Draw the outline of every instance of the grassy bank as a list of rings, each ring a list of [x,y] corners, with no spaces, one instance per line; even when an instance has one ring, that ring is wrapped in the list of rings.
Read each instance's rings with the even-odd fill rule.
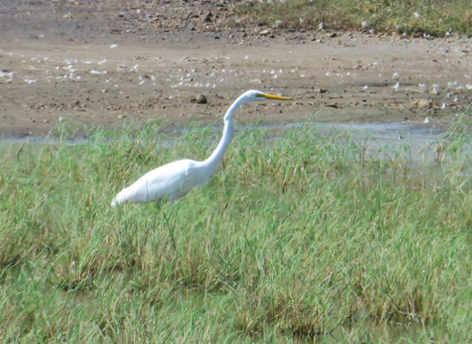
[[[97,132],[83,145],[0,143],[0,341],[15,343],[51,342],[86,343],[162,343],[313,342],[373,342],[382,339],[390,343],[441,342],[465,342],[471,338],[472,311],[471,198],[467,172],[470,161],[463,149],[467,134],[450,135],[443,143],[442,164],[431,161],[412,167],[408,149],[383,149],[389,154],[366,153],[366,146],[352,140],[349,134],[321,133],[311,127],[284,130],[281,134],[256,128],[237,134],[219,170],[205,187],[195,190],[173,205],[127,205],[117,210],[108,206],[118,190],[152,168],[183,157],[205,158],[213,147],[207,137],[217,139],[220,133],[208,128],[193,128],[187,135],[169,138],[155,122],[141,128],[131,127],[112,132]],[[267,141],[267,135],[280,137]]]
[[[298,29],[318,29],[321,22],[326,30],[360,30],[404,34],[427,34],[435,36],[443,36],[456,33],[472,36],[472,11],[469,0],[448,1],[434,0],[390,1],[368,0],[359,1],[353,0],[287,0],[270,3],[257,1],[246,2],[238,7],[238,12],[241,16],[240,24],[250,26],[254,25]]]

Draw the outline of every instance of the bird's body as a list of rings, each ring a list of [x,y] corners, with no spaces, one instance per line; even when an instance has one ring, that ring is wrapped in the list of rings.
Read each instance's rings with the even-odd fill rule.
[[[114,206],[126,201],[135,202],[140,202],[159,201],[165,199],[173,201],[186,195],[189,191],[195,187],[203,185],[210,177],[206,171],[202,167],[202,162],[188,159],[184,159],[170,163],[155,169],[149,172],[140,178],[133,184],[129,187],[122,190],[114,199],[112,205]]]
[[[130,186],[122,190],[112,201],[112,206],[127,202],[141,202],[160,201],[167,200],[171,202],[186,195],[191,190],[195,187],[205,184],[221,161],[226,150],[232,138],[234,129],[233,120],[233,115],[237,108],[243,104],[249,101],[269,99],[290,100],[289,98],[267,94],[257,91],[251,90],[246,92],[237,99],[230,107],[226,113],[225,118],[225,126],[223,132],[223,136],[215,150],[209,158],[203,161],[198,161],[187,159],[176,161],[157,168],[147,173]]]

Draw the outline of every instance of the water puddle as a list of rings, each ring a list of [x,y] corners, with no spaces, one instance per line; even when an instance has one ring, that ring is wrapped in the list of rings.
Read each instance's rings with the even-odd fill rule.
[[[262,125],[261,128],[278,130],[290,128],[300,128],[308,125],[317,128],[316,135],[323,136],[334,133],[339,134],[348,134],[352,141],[362,147],[371,155],[379,154],[384,157],[388,157],[389,153],[403,151],[411,161],[418,162],[427,161],[431,162],[437,159],[437,153],[434,148],[436,142],[447,132],[442,129],[432,127],[428,124],[418,123],[404,123],[400,122],[398,123],[296,123],[282,125]]]
[[[346,133],[354,143],[369,151],[369,154],[379,154],[388,157],[389,152],[403,151],[409,155],[409,159],[416,162],[427,161],[434,161],[437,157],[437,152],[434,148],[434,144],[446,131],[438,128],[433,128],[430,124],[416,123],[310,123],[273,124],[260,124],[258,128],[276,131],[282,131],[286,129],[300,128],[309,126],[317,129],[315,135],[323,136],[335,133],[338,134]],[[36,144],[58,144],[63,141],[57,138],[26,136],[28,137],[14,137],[0,138],[0,144],[24,143],[25,142]],[[79,145],[88,143],[88,138],[75,138],[64,142],[70,145]],[[177,129],[173,128],[170,133],[163,131],[171,136],[185,134],[189,132],[189,128]],[[235,136],[247,129],[247,126],[235,124]],[[222,128],[215,127],[213,131],[221,133]],[[171,140],[165,140],[164,145],[171,145]],[[269,135],[269,140],[278,138],[276,136],[270,137]]]
[[[11,136],[7,137],[0,137],[0,144],[24,143],[41,144],[57,144],[65,142],[70,145],[79,145],[88,143],[90,141],[86,138],[77,138],[65,140],[65,141],[58,138],[51,138],[39,136]]]
[[[327,344],[334,343],[398,343],[433,342],[435,339],[441,341],[448,337],[445,332],[439,328],[426,328],[420,324],[416,323],[405,324],[389,321],[382,324],[376,324],[372,321],[362,321],[358,323],[355,322],[345,325],[338,326],[330,331],[323,333],[297,333],[293,335],[294,343],[323,343]]]

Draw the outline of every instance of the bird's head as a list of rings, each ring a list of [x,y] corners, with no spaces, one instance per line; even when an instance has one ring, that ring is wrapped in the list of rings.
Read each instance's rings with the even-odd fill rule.
[[[280,100],[293,100],[290,98],[266,93],[256,90],[249,90],[243,94],[243,97],[247,98],[248,101],[265,100],[269,99]]]
[[[270,94],[255,90],[249,90],[242,94],[231,106],[226,113],[225,117],[225,121],[231,122],[233,119],[233,115],[237,108],[243,104],[252,101],[273,99],[274,100],[292,100],[291,98],[275,95]]]

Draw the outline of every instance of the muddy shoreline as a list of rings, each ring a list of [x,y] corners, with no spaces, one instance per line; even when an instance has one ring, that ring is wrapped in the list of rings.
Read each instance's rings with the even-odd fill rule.
[[[215,27],[205,30],[196,25],[182,29],[170,25],[181,9],[168,10],[166,27],[143,26],[140,8],[113,6],[115,2],[104,2],[98,10],[91,2],[76,6],[47,1],[34,4],[11,1],[0,4],[0,90],[0,136],[44,136],[61,121],[73,122],[77,127],[99,125],[109,126],[160,119],[170,123],[185,124],[192,121],[205,121],[211,123],[218,121],[235,98],[245,90],[256,89],[292,97],[295,101],[286,103],[268,102],[244,105],[235,118],[245,124],[263,119],[269,123],[301,122],[312,119],[322,122],[426,122],[432,127],[446,127],[455,116],[464,113],[472,98],[472,44],[469,38],[428,39],[384,37],[348,32],[272,32],[268,34],[241,28],[225,29]],[[208,104],[198,104],[194,98],[200,94],[207,96]],[[136,20],[129,14],[136,13]]]

